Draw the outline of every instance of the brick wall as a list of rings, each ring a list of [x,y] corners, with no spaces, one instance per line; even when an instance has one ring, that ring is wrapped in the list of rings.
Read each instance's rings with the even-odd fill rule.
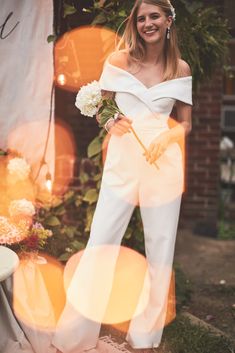
[[[222,74],[218,69],[214,74],[214,78],[201,86],[197,94],[194,95],[193,122],[193,128],[187,142],[186,183],[186,191],[183,197],[181,216],[181,221],[181,226],[190,225],[198,232],[205,233],[208,235],[216,235],[216,226],[219,208],[220,174],[219,146],[221,135],[220,118],[222,99]]]

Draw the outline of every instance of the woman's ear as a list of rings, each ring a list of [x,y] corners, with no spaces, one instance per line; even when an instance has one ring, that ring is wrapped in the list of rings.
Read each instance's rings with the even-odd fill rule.
[[[173,17],[172,16],[168,16],[167,19],[167,27],[171,27],[173,21]]]

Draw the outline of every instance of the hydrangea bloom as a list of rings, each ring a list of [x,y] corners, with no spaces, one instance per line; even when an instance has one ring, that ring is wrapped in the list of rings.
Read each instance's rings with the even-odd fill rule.
[[[17,158],[12,158],[8,163],[7,167],[9,174],[14,176],[18,179],[20,180],[24,180],[28,178],[30,171],[30,167],[28,163],[27,163],[25,159],[16,157]]]
[[[8,218],[4,217],[5,216],[0,216],[0,244],[11,244],[22,241],[27,235],[28,227],[26,222],[21,222],[21,224],[17,225],[9,221]]]
[[[82,86],[77,95],[76,98],[75,106],[80,110],[83,115],[91,117],[95,115],[98,111],[98,106],[101,101],[102,101],[101,89],[98,81],[93,81],[84,86]]]
[[[25,199],[21,199],[19,200],[15,200],[10,203],[9,209],[9,213],[11,217],[17,216],[18,215],[33,216],[35,213],[35,208],[32,202]]]

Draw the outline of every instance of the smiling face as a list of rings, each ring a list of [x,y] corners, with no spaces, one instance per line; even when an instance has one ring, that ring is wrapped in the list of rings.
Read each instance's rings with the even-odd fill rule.
[[[171,26],[172,21],[172,17],[170,16],[167,17],[163,10],[159,6],[148,4],[143,2],[140,6],[137,12],[136,22],[137,30],[140,36],[146,44],[152,44],[160,42],[165,41],[167,28]]]

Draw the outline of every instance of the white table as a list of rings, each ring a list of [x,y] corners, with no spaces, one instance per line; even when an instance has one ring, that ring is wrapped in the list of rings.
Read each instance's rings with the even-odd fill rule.
[[[19,260],[18,256],[15,252],[8,248],[4,246],[0,246],[0,282],[5,280],[6,279],[11,276],[11,274],[15,271],[19,264]]]

